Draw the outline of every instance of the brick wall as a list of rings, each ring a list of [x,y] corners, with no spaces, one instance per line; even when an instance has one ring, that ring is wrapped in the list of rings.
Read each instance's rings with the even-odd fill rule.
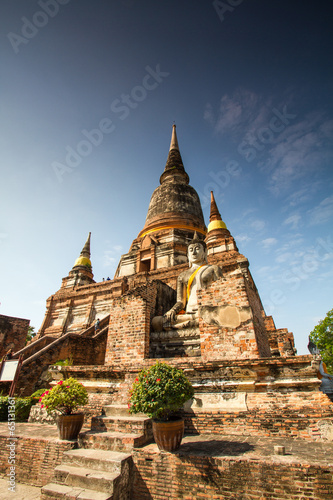
[[[263,313],[264,312],[259,295],[253,280],[249,272],[246,272],[247,280],[244,276],[244,282],[246,287],[249,303],[252,309],[255,334],[257,344],[259,353],[261,357],[271,357],[271,352],[266,329]]]
[[[223,277],[211,284],[209,288],[198,291],[199,314],[202,319],[200,323],[201,353],[203,360],[232,359],[266,357],[271,355],[263,319],[261,314],[259,301],[255,293],[250,287],[240,269],[235,268],[232,272],[224,273]]]
[[[120,366],[128,366],[134,363],[137,363],[149,357],[150,329],[151,320],[154,316],[164,314],[174,303],[174,291],[160,281],[154,281],[148,282],[145,276],[145,283],[130,290],[122,296],[114,299],[110,311],[110,316],[109,329],[105,360],[105,365]]]
[[[0,315],[0,360],[10,348],[13,352],[17,352],[24,347],[29,328],[30,320]]]
[[[275,393],[256,393],[248,394],[246,400],[248,409],[244,411],[227,411],[196,409],[192,412],[188,411],[181,413],[185,419],[186,432],[190,434],[235,435],[248,435],[266,437],[276,437],[288,439],[303,439],[311,441],[333,440],[333,405],[329,398],[321,392],[304,392],[287,394]]]
[[[26,396],[32,394],[35,390],[39,389],[38,382],[39,378],[48,367],[57,361],[72,358],[74,364],[87,365],[93,365],[103,364],[104,360],[107,332],[97,339],[81,337],[73,334],[69,334],[59,339],[56,345],[48,346],[44,348],[45,350],[24,361],[18,381],[17,394],[22,390],[22,395]]]
[[[74,447],[75,443],[66,441],[52,440],[22,437],[17,437],[15,448],[15,466],[16,480],[25,483],[36,486],[42,486],[48,483],[52,478],[55,467],[61,463],[63,452]],[[8,441],[6,436],[0,436],[0,474],[7,479],[6,475],[10,470],[10,465],[8,462]]]
[[[220,458],[195,455],[194,456],[159,452],[149,452],[136,449],[133,456],[135,465],[135,475],[132,500],[153,500],[176,499],[191,500],[196,499],[263,500],[267,499],[282,500],[303,500],[307,499],[326,500],[333,497],[333,486],[332,479],[333,465],[317,465],[292,461],[285,463],[270,459],[262,460],[254,458],[250,460],[234,457],[226,457]]]

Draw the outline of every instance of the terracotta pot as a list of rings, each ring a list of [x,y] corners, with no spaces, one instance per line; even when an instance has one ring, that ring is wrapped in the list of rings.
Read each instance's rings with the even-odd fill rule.
[[[155,441],[157,445],[160,450],[169,451],[169,452],[177,450],[180,446],[184,433],[184,420],[177,418],[177,419],[164,422],[157,421],[153,421],[153,434]]]
[[[77,439],[79,433],[82,427],[84,420],[84,413],[77,413],[79,414],[61,415],[57,416],[57,423],[59,434],[59,439],[64,440],[68,440]]]

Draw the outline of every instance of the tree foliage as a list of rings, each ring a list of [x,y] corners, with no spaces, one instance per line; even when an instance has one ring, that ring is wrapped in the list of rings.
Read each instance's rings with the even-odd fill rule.
[[[309,337],[316,345],[319,350],[322,357],[323,361],[326,365],[329,373],[333,373],[333,308],[327,314],[325,318],[319,322],[311,332]]]
[[[37,334],[37,332],[35,332],[35,327],[31,326],[29,326],[28,329],[28,331],[26,339],[26,344],[34,338]]]

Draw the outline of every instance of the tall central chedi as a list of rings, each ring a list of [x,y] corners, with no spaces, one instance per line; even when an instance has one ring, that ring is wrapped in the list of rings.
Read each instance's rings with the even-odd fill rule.
[[[130,275],[142,271],[150,271],[172,266],[186,262],[187,245],[193,236],[194,231],[205,237],[207,230],[205,224],[198,194],[189,184],[189,177],[185,170],[179,148],[176,132],[176,126],[173,125],[170,147],[165,169],[160,178],[160,184],[155,190],[151,198],[144,227],[132,244],[130,252],[122,257],[116,276]]]

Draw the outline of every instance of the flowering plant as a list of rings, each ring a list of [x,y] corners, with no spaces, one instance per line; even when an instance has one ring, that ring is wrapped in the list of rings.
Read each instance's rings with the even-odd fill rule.
[[[142,370],[134,381],[128,404],[130,413],[143,413],[156,420],[169,420],[171,413],[181,408],[185,402],[193,397],[194,391],[190,382],[184,374],[182,370],[168,365],[164,363],[157,362],[147,370]]]
[[[68,378],[68,379],[59,381],[51,390],[46,390],[41,396],[40,400],[42,409],[44,407],[49,414],[51,411],[58,410],[61,414],[69,415],[80,406],[85,405],[88,401],[88,394],[83,385],[73,378]]]

